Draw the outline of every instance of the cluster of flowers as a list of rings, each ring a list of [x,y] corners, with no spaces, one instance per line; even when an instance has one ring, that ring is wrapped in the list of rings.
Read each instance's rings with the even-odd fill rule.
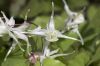
[[[7,34],[12,38],[13,38],[14,41],[12,45],[7,53],[5,59],[4,59],[5,61],[7,57],[10,53],[15,47],[17,44],[21,50],[24,51],[25,51],[20,45],[21,43],[17,40],[20,39],[24,40],[27,44],[27,48],[26,50],[29,56],[29,60],[31,63],[35,63],[36,62],[36,58],[39,58],[40,59],[40,63],[42,64],[44,59],[48,57],[51,58],[56,58],[56,57],[68,55],[74,53],[72,52],[73,53],[62,54],[58,54],[56,53],[60,50],[59,49],[52,51],[50,51],[50,49],[48,47],[51,42],[54,42],[59,40],[59,38],[71,39],[72,40],[80,41],[82,44],[83,45],[84,43],[82,38],[81,35],[78,30],[78,26],[79,24],[84,22],[84,20],[85,20],[83,15],[80,11],[80,13],[74,12],[71,11],[68,6],[66,2],[64,1],[66,0],[63,0],[64,6],[64,8],[69,17],[68,17],[66,21],[65,19],[65,28],[64,30],[60,32],[60,31],[55,29],[54,18],[53,19],[54,15],[54,4],[52,1],[52,12],[50,20],[48,24],[47,25],[46,29],[42,29],[41,26],[39,26],[36,28],[35,29],[26,31],[26,29],[30,26],[29,22],[28,24],[26,19],[23,24],[17,27],[13,27],[15,26],[15,21],[13,17],[12,16],[9,20],[5,15],[4,12],[1,12],[3,16],[4,17],[0,17],[0,37],[2,37],[6,34]],[[43,53],[39,55],[35,55],[35,54],[30,52],[29,49],[30,45],[31,46],[28,39],[28,34],[31,35],[37,35],[41,36],[45,38],[45,42],[43,50]],[[76,33],[77,33],[77,34],[80,38],[80,40],[79,40],[75,38],[64,35],[63,34],[66,30],[70,30]]]

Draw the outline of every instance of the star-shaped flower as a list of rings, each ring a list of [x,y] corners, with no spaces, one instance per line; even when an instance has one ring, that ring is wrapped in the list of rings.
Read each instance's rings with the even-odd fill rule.
[[[40,26],[34,30],[33,30],[27,33],[37,35],[44,36],[47,41],[52,42],[56,41],[60,38],[72,39],[73,40],[79,40],[75,38],[74,38],[64,35],[59,31],[55,29],[54,20],[53,18],[54,14],[54,4],[52,2],[53,10],[52,8],[52,13],[49,23],[47,24],[47,28],[45,29],[41,29],[41,27]]]

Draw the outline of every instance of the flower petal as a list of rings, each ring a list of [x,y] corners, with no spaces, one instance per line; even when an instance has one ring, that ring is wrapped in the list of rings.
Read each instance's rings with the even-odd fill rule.
[[[30,46],[29,41],[27,37],[27,36],[22,33],[18,31],[13,31],[17,38],[24,40],[27,44],[27,52],[30,56],[29,49]]]
[[[67,56],[74,53],[76,51],[71,52],[73,53],[61,54],[57,54],[50,56],[50,58],[54,58],[62,56]]]
[[[64,8],[68,15],[68,16],[72,16],[73,13],[75,13],[71,11],[68,6],[65,0],[62,0],[64,4]]]
[[[23,21],[25,22],[18,27],[16,28],[15,29],[23,31],[28,28],[30,24],[25,21]]]
[[[13,33],[8,30],[10,37],[12,37],[17,44],[18,44],[19,48],[23,51],[26,51],[22,48],[21,48],[20,44],[21,44],[18,40],[13,34]]]
[[[45,49],[45,53],[44,51],[45,56],[47,56],[48,58],[50,51],[50,49],[49,48]]]
[[[13,31],[17,38],[21,39],[27,42],[28,40],[27,36],[18,31]]]
[[[84,16],[82,16],[84,15],[80,13],[76,15],[78,16],[75,17],[75,19],[73,23],[79,24],[84,22],[85,20]]]
[[[50,51],[49,56],[54,54],[58,52],[59,50],[60,49],[55,49],[57,50]]]
[[[0,35],[4,36],[3,35],[3,34],[7,34],[7,30],[5,26],[1,25],[0,26]]]
[[[30,32],[30,34],[40,35],[41,36],[45,36],[45,32],[46,30],[45,29],[41,29],[40,25],[39,27]]]
[[[9,21],[7,22],[7,26],[8,25],[12,27],[14,27],[15,23],[15,21],[13,17],[11,17]]]
[[[6,55],[4,59],[5,62],[8,56],[15,47],[17,44],[13,42],[12,46],[11,46]]]
[[[9,21],[9,19],[8,19],[3,11],[1,11],[2,14],[5,20],[5,21],[7,24],[8,25],[13,27],[15,25],[15,21],[12,16]]]
[[[47,23],[47,30],[53,31],[54,29],[55,31],[54,20],[53,22],[53,18],[52,15],[49,23],[48,25]]]
[[[52,1],[52,12],[51,16],[50,21],[47,25],[47,30],[54,31],[55,29],[54,20],[54,16],[53,18],[54,14],[54,3]]]
[[[75,38],[64,35],[63,35],[59,33],[58,36],[60,38],[64,38],[74,40],[81,41]]]
[[[5,25],[4,22],[0,16],[0,25]]]
[[[73,32],[77,33],[78,37],[79,35],[80,41],[82,44],[83,45],[84,45],[84,41],[78,29],[73,29]]]
[[[1,12],[6,22],[10,21],[9,20],[6,16],[4,12],[2,10]]]

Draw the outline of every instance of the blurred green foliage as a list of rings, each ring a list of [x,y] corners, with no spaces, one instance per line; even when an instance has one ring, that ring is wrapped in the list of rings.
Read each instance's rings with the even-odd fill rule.
[[[70,55],[72,56],[68,56],[54,59],[49,59],[49,58],[44,61],[44,66],[100,66],[100,0],[66,0],[70,8],[74,11],[80,11],[85,7],[86,7],[85,14],[86,20],[84,24],[80,26],[80,31],[84,39],[85,43],[84,47],[83,45],[82,47],[80,43],[69,40],[61,39],[57,42],[54,43],[49,46],[53,49],[60,48],[60,52],[58,53],[65,53],[70,52],[74,50],[76,51],[75,54]],[[41,25],[44,29],[45,27],[45,26],[49,20],[51,12],[51,0],[0,0],[0,10],[5,12],[6,13],[8,17],[13,16],[20,18],[24,19],[25,14],[29,8],[31,10],[28,16],[30,18],[32,18],[32,22],[37,23],[35,24]],[[28,66],[30,65],[27,58],[28,57],[22,56],[25,55],[18,50],[20,48],[16,48],[17,51],[13,50],[11,54],[9,56],[7,60],[8,61],[3,62],[3,59],[6,54],[6,53],[11,45],[8,44],[8,39],[6,40],[2,40],[4,39],[0,38],[0,66]],[[62,1],[60,0],[54,0],[55,6],[55,15],[54,17],[56,28],[60,30],[63,29],[64,21],[67,17],[67,16],[64,10]],[[32,47],[33,51],[42,51],[41,45],[42,43],[41,38],[35,38],[37,37],[32,38],[28,38],[31,39],[30,43],[33,42],[35,43],[31,45],[33,46]],[[72,33],[66,33],[66,35],[70,35],[76,37],[78,37]],[[30,29],[36,27],[33,25],[31,25]],[[39,62],[38,63],[37,61],[36,66],[39,66]],[[36,41],[38,40],[39,42]]]

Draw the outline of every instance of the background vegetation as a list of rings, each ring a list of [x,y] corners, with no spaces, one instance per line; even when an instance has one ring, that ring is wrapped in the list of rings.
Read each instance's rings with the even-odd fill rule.
[[[80,24],[80,29],[79,29],[84,39],[85,43],[86,44],[82,46],[80,43],[69,40],[60,39],[60,41],[56,42],[55,43],[50,45],[50,47],[51,49],[60,48],[60,53],[68,53],[73,51],[73,50],[77,51],[75,53],[69,56],[61,57],[54,59],[46,59],[44,62],[44,66],[100,66],[100,0],[66,0],[68,4],[72,11],[76,11],[77,12],[81,10],[85,7],[86,7],[84,13],[86,20],[81,26]],[[51,12],[51,0],[0,0],[0,11],[4,11],[8,17],[14,16],[15,20],[16,20],[16,24],[21,24],[24,20],[25,13],[26,13],[29,8],[31,10],[28,16],[28,21],[30,21],[42,26],[43,27],[45,27],[46,24],[49,20]],[[29,66],[29,62],[26,56],[22,56],[25,55],[17,48],[11,52],[11,53],[5,62],[3,62],[3,60],[7,52],[11,45],[8,42],[9,39],[8,39],[5,37],[1,38],[0,39],[0,66]],[[64,22],[67,17],[64,9],[63,6],[62,0],[54,0],[55,6],[55,14],[54,19],[56,24],[56,28],[60,30],[60,29],[64,28],[61,26],[64,25]],[[35,38],[28,38],[30,39],[30,43],[33,43],[31,48],[33,52],[41,51],[42,47],[41,43],[42,44],[41,38],[37,37],[33,37]],[[76,35],[72,33],[68,33],[67,35],[69,35],[77,37]],[[37,61],[36,66],[39,66],[39,64]],[[33,25],[30,28],[35,26]],[[37,41],[38,39],[38,43]]]

